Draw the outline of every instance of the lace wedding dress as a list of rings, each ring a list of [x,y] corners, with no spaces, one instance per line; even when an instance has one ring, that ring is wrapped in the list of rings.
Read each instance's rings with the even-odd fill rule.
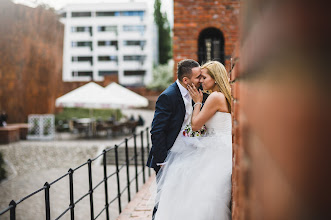
[[[231,134],[232,130],[231,118],[231,114],[222,112],[218,112],[206,123],[207,131],[207,136],[203,137],[186,137],[180,134],[176,140],[166,159],[166,164],[160,171],[157,176],[157,186],[156,205],[158,209],[156,213],[155,220],[224,220],[231,219],[230,203],[231,195],[232,150],[232,138]]]

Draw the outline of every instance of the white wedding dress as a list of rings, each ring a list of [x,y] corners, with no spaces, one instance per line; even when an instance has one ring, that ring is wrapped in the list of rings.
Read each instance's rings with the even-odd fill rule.
[[[186,137],[180,134],[176,140],[166,159],[166,164],[160,171],[157,176],[157,186],[156,205],[158,209],[155,216],[155,220],[226,220],[231,219],[230,203],[231,195],[232,152],[232,133],[231,113],[218,112],[206,123],[207,131],[207,136],[203,137]]]

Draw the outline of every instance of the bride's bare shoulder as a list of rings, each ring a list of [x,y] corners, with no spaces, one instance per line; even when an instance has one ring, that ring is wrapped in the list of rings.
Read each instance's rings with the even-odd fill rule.
[[[208,97],[206,101],[209,101],[214,103],[218,103],[220,104],[225,102],[226,104],[226,99],[223,93],[219,92],[212,92]]]
[[[226,98],[223,93],[219,92],[212,92],[208,97],[206,101],[206,104],[209,103],[209,105],[213,106],[217,106],[218,111],[227,111],[228,107],[227,108],[227,103]]]

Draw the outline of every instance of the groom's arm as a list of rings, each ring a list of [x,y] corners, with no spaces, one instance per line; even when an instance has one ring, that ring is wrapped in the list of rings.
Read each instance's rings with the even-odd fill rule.
[[[151,134],[152,144],[153,145],[152,152],[154,159],[156,163],[160,163],[164,162],[165,158],[166,158],[168,149],[167,150],[166,139],[166,132],[169,122],[171,118],[172,111],[171,104],[169,99],[171,99],[165,94],[161,94],[156,103],[155,113],[154,116],[152,124]]]

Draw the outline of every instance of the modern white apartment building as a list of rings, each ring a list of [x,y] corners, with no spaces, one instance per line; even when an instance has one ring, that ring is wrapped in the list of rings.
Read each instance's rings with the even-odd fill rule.
[[[119,83],[125,85],[147,85],[152,79],[152,74],[153,62],[157,45],[154,45],[156,36],[155,26],[152,12],[148,11],[148,5],[144,2],[133,2],[113,3],[73,4],[68,5],[61,10],[61,20],[65,25],[64,47],[63,54],[63,81],[71,82],[76,81],[103,81],[106,75],[118,74]]]

